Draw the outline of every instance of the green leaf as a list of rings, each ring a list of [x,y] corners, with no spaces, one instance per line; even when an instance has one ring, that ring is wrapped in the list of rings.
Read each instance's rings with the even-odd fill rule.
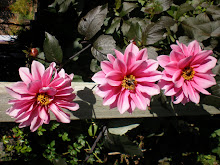
[[[187,3],[184,3],[180,5],[176,13],[175,14],[174,18],[177,20],[185,13],[191,10],[194,10],[194,8],[192,7],[193,6]]]
[[[122,10],[119,15],[121,17],[122,17],[126,15],[136,8],[137,7],[138,7],[136,3],[124,2],[123,1],[123,6]]]
[[[90,70],[95,73],[102,70],[101,69],[100,65],[98,65],[98,60],[94,59],[92,59],[91,62],[90,66]]]
[[[213,19],[216,20],[220,20],[220,8],[218,6],[212,5],[208,7],[206,11],[208,14],[211,14]]]
[[[141,41],[142,37],[142,30],[140,25],[138,24],[140,23],[134,23],[136,24],[131,24],[130,28],[126,35],[128,38],[128,40]]]
[[[128,131],[133,129],[139,126],[140,120],[138,119],[114,119],[116,120],[111,120],[108,124],[108,131],[112,134],[118,135],[122,135],[128,132]]]
[[[53,160],[53,164],[56,165],[67,165],[66,161],[63,159],[62,158],[58,158],[58,159]]]
[[[114,135],[114,134],[107,133],[106,135],[105,133],[104,146],[107,148],[111,151],[119,152],[131,155],[132,156],[136,155],[137,156],[143,156],[143,153],[142,153],[140,148],[135,144],[131,141],[129,140],[127,136]]]
[[[82,78],[82,76],[78,75],[74,75],[72,82],[84,82]]]
[[[121,18],[119,17],[115,17],[112,21],[111,26],[106,30],[106,34],[110,34],[114,33],[115,29],[117,31],[120,25]]]
[[[149,46],[151,47],[147,47],[148,58],[151,59],[157,60],[158,54],[156,51],[156,49],[157,48],[153,47]]]
[[[63,58],[63,53],[58,41],[55,37],[50,34],[46,32],[45,33],[45,37],[46,35],[45,40],[43,46],[44,51],[45,55],[45,58],[49,61],[55,61],[57,63],[61,63]]]
[[[93,9],[86,14],[80,21],[78,25],[78,29],[79,33],[85,36],[86,38],[84,39],[88,40],[92,38],[101,28],[104,22],[104,20],[106,17],[108,11],[107,6],[108,5],[103,5],[105,6],[99,6]]]
[[[73,2],[76,0],[65,0],[60,6],[59,12],[63,13],[67,11],[69,6],[70,6],[71,2],[75,3]]]
[[[107,60],[107,54],[114,54],[114,50],[116,47],[116,43],[112,36],[108,35],[102,35],[93,43],[93,47],[91,49],[92,55],[99,61]]]

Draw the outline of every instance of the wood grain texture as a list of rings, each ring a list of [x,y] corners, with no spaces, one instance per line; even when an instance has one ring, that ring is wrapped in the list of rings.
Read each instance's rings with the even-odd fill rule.
[[[85,83],[72,82],[72,86],[74,89],[74,91],[77,95],[76,99],[73,101],[79,103],[80,109],[74,112],[73,111],[63,110],[71,115],[71,120],[88,119],[94,118],[95,119],[99,119],[122,118],[131,118],[154,117],[160,117],[179,116],[212,115],[216,114],[220,114],[220,110],[207,105],[200,106],[198,105],[194,105],[193,103],[189,103],[184,106],[180,104],[174,106],[175,110],[168,109],[161,106],[160,102],[156,99],[151,103],[151,107],[147,110],[144,111],[137,109],[131,114],[127,112],[120,114],[118,110],[115,108],[110,111],[109,106],[102,106],[102,99],[94,93],[96,87],[96,83],[89,83],[83,82]],[[11,106],[8,104],[8,100],[12,98],[6,91],[5,86],[10,86],[14,83],[8,82],[0,82],[0,122],[12,122],[15,120],[8,115],[4,112]],[[55,120],[54,114],[51,114],[51,120]]]

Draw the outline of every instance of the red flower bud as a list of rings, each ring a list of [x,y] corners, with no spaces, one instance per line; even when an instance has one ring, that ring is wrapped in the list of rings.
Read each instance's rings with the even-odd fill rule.
[[[34,48],[32,48],[30,52],[30,56],[31,56],[35,57],[39,54],[38,49]]]

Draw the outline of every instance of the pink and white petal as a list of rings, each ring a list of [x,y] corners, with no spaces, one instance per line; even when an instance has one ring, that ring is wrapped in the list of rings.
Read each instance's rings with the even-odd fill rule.
[[[206,89],[207,88],[208,88],[216,84],[216,82],[215,78],[207,74],[200,73],[196,73],[193,78],[194,82],[201,87]]]
[[[205,73],[210,70],[214,68],[217,62],[217,59],[211,56],[207,57],[204,61],[202,61],[198,67],[194,67],[194,70],[199,73]]]
[[[148,59],[150,60],[147,60],[147,65],[148,63],[146,71],[149,72],[149,71],[153,71],[157,70],[158,66],[159,66],[158,62],[152,59]]]
[[[105,84],[106,82],[105,76],[107,75],[102,71],[100,71],[98,72],[94,75],[93,74],[92,80],[97,83],[100,84]]]
[[[39,106],[38,109],[39,116],[42,120],[47,121],[48,121],[48,118],[49,114],[48,109],[44,106]]]
[[[31,71],[33,79],[34,80],[41,80],[42,77],[45,71],[45,69],[44,65],[37,61],[33,61],[31,67]]]
[[[29,93],[27,89],[27,85],[23,82],[17,82],[13,84],[12,89],[16,92],[21,94],[25,94]]]
[[[50,82],[52,78],[53,73],[53,69],[54,70],[56,65],[55,62],[52,62],[50,65],[45,71],[42,77],[42,82],[43,86],[47,86]]]
[[[121,72],[124,74],[126,74],[127,70],[127,68],[124,62],[118,59],[116,59],[113,65],[114,70]]]
[[[124,55],[119,51],[115,49],[114,49],[117,59],[122,60],[120,61],[124,61]]]
[[[73,93],[70,94],[68,93],[64,95],[56,95],[55,94],[54,99],[62,100],[71,101],[74,99],[75,99],[76,95]]]
[[[145,71],[148,65],[147,61],[142,60],[138,60],[140,61],[137,61],[131,65],[129,69],[131,69],[127,72],[131,74],[132,74],[136,76],[141,76],[143,71]]]
[[[180,44],[177,40],[177,43],[180,47],[184,55],[187,57],[190,55],[188,50],[187,46],[181,43]]]
[[[72,93],[74,91],[72,87],[70,86],[68,87],[59,89],[56,94],[56,95],[60,95],[68,93]]]
[[[43,121],[38,115],[38,111],[36,108],[31,114],[29,120],[31,121],[30,128],[31,132],[33,132],[37,130],[43,123]]]
[[[158,85],[153,83],[149,83],[143,82],[142,83],[138,83],[136,88],[137,88],[138,91],[147,93],[147,94],[151,96],[156,95],[160,93],[160,89]]]
[[[109,72],[106,76],[106,80],[109,85],[114,86],[120,86],[125,75],[126,74],[121,73],[123,72],[115,71],[111,71],[113,72]]]
[[[170,57],[166,55],[161,55],[157,57],[157,60],[159,64],[161,67],[165,67],[170,61]]]
[[[115,57],[111,54],[107,54],[107,57],[112,64],[114,63],[115,59]]]
[[[176,100],[172,102],[175,104],[178,104],[183,101],[184,97],[185,97],[183,91],[180,90],[177,94],[176,92],[175,99]]]
[[[23,82],[27,85],[32,81],[32,78],[33,80],[31,73],[30,75],[30,70],[26,67],[20,67],[19,70],[19,74]]]
[[[127,90],[123,90],[119,95],[117,102],[117,106],[120,113],[122,114],[129,109],[130,106],[128,97],[129,95],[129,91]]]
[[[16,119],[15,122],[17,123],[21,123],[27,121],[29,119],[32,112],[25,112],[21,113]]]
[[[197,104],[199,103],[200,99],[200,97],[197,91],[194,90],[192,86],[190,81],[185,82],[187,83],[187,87],[188,91],[187,89],[189,95],[189,99],[193,102]]]
[[[179,52],[173,51],[171,51],[170,56],[170,60],[173,61],[179,62],[180,60],[185,58],[185,55]]]
[[[170,75],[165,69],[162,73],[162,75],[161,79],[168,81],[172,81],[172,76],[174,75]]]
[[[54,100],[55,103],[56,101],[56,103],[59,107],[67,109],[73,111],[75,111],[79,109],[79,105],[77,103],[65,101],[63,100],[55,100],[57,101]]]
[[[40,80],[34,80],[36,81],[32,81],[32,82],[28,84],[27,89],[29,92],[35,94],[33,93],[38,93],[39,91],[42,87],[42,81]]]
[[[198,85],[193,81],[191,81],[191,83],[192,87],[196,89],[198,91],[206,95],[211,95],[211,93],[210,93],[206,90]]]
[[[103,105],[109,105],[115,102],[116,99],[119,94],[119,92],[116,92],[112,91],[106,95],[103,100]]]
[[[129,54],[131,51],[136,57],[138,55],[139,51],[139,49],[135,44],[131,43],[126,47],[124,54],[124,61],[126,61]]]
[[[12,97],[17,99],[21,99],[21,94],[19,94],[19,93],[14,91],[12,88],[6,87],[7,94],[8,92]]]
[[[144,73],[143,72],[142,76],[141,78],[139,74],[138,77],[135,79],[139,82],[145,82],[143,81],[150,82],[155,82],[161,79],[162,75],[160,71],[150,71],[152,72]],[[135,75],[136,77],[136,74]]]
[[[66,74],[65,75],[65,70],[63,68],[58,72],[58,76],[62,78],[65,78]]]
[[[183,52],[179,45],[173,44],[170,46],[173,50],[174,51],[182,54]]]
[[[54,114],[55,115],[58,122],[66,123],[70,123],[70,115],[62,111],[58,106],[54,104],[50,104],[49,109],[50,107],[50,109]]]
[[[198,53],[196,54],[198,55],[195,55],[191,63],[191,66],[202,63],[203,61],[204,60],[208,57],[212,55],[213,54],[212,50],[204,50]]]
[[[146,98],[142,95],[142,93],[137,90],[136,89],[135,93],[131,93],[130,95],[131,99],[132,99],[137,107],[138,108],[141,110],[146,110],[147,106]]]
[[[45,93],[50,96],[54,96],[57,92],[57,90],[51,87],[42,87],[39,91],[39,93]]]
[[[170,73],[168,74],[172,75],[178,70],[176,69],[180,69],[178,68],[178,64],[179,63],[172,61],[165,66],[164,67],[167,73]]]
[[[118,95],[115,101],[109,106],[111,110],[112,109],[117,107],[118,97],[120,95]]]
[[[198,43],[195,39],[194,41],[190,42],[188,46],[188,50],[191,55],[195,55],[201,51],[201,46],[200,48],[199,41]]]
[[[185,58],[180,60],[178,63],[178,67],[181,69],[185,68],[185,67],[189,66],[189,65],[191,62],[193,58],[193,56],[189,56]]]
[[[186,97],[188,98],[189,97],[188,94],[189,96],[187,84],[185,81],[182,87],[183,92]]]
[[[181,74],[182,74],[182,70],[179,70],[175,72],[173,76],[172,80],[175,85],[176,88],[180,88],[183,84],[185,79],[183,78]]]
[[[111,63],[108,61],[102,61],[101,64],[102,71],[106,74],[111,71],[113,70],[113,66],[112,63]]]
[[[138,53],[136,57],[136,60],[147,60],[148,58],[147,48],[143,48],[145,49],[141,49]]]
[[[130,70],[130,68],[135,61],[136,61],[135,58],[136,58],[134,54],[131,52],[129,52],[127,58],[126,57],[126,62],[127,70]]]

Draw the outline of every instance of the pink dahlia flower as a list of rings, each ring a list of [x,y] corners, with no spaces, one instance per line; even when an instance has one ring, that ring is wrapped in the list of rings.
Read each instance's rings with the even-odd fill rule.
[[[56,117],[57,121],[65,123],[70,123],[70,115],[62,111],[61,108],[68,109],[74,111],[79,108],[78,104],[74,103],[72,100],[76,97],[71,86],[71,82],[73,78],[73,74],[69,75],[65,73],[63,68],[58,74],[55,65],[54,61],[45,71],[45,67],[40,63],[34,60],[31,66],[31,74],[28,68],[22,66],[19,70],[19,73],[22,80],[23,81],[15,83],[12,87],[5,87],[10,95],[15,98],[8,103],[13,105],[9,108],[6,113],[12,117],[17,119],[14,121],[20,123],[19,127],[25,127],[30,125],[30,130],[33,132],[39,128],[43,123],[48,124],[50,120],[49,108],[53,112]]]
[[[216,64],[217,60],[211,56],[214,53],[210,50],[202,50],[197,41],[193,41],[187,46],[177,41],[177,45],[171,45],[172,50],[170,56],[164,55],[160,55],[157,59],[160,65],[160,66],[164,68],[162,79],[159,81],[158,85],[163,89],[166,96],[172,96],[172,99],[175,104],[181,103],[184,104],[190,101],[195,103],[199,103],[200,99],[200,92],[207,95],[211,94],[205,89],[210,87],[216,84],[216,82],[211,70]]]
[[[132,43],[127,46],[124,55],[119,51],[115,50],[116,58],[110,54],[107,55],[109,61],[102,61],[101,66],[102,70],[95,74],[92,78],[93,81],[99,84],[96,91],[96,94],[103,98],[103,105],[110,105],[110,109],[117,107],[120,113],[122,114],[126,111],[132,113],[136,107],[142,110],[146,110],[146,109],[150,104],[150,96],[156,95],[160,93],[160,87],[154,83],[161,78],[161,72],[157,71],[158,65],[157,61],[150,59],[148,59],[147,50],[146,48],[139,51],[138,47]]]

